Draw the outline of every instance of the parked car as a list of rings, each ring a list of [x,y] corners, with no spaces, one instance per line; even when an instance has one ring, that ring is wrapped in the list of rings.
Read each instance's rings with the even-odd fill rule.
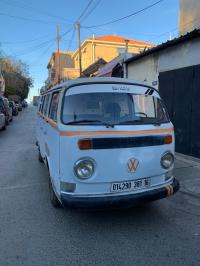
[[[16,105],[14,101],[9,101],[9,105],[12,109],[12,114],[15,116],[19,115],[18,114],[18,107],[17,109]]]
[[[5,130],[6,128],[6,122],[5,111],[5,107],[3,102],[0,98],[0,130]]]
[[[24,99],[22,102],[22,107],[25,108],[29,105],[27,103]]]
[[[18,111],[22,111],[22,106],[21,102],[15,102],[16,106],[18,110]]]
[[[12,122],[13,118],[12,109],[9,105],[9,100],[7,98],[3,97],[4,105],[5,103],[6,112],[8,115],[9,122]]]
[[[2,101],[1,105],[2,103],[4,107],[4,113],[6,120],[6,125],[8,125],[10,121],[11,122],[13,119],[12,112],[12,108],[9,107],[9,102],[7,98],[1,96],[0,99],[1,103]]]

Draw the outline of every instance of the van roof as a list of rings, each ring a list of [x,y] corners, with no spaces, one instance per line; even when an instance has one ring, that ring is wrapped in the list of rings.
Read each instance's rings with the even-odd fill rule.
[[[123,78],[104,77],[93,77],[91,78],[79,78],[72,80],[67,81],[54,86],[50,90],[46,91],[43,93],[41,94],[45,94],[59,89],[68,87],[76,85],[81,85],[93,83],[110,83],[127,84],[131,84],[135,85],[144,86],[152,89],[156,91],[157,91],[155,88],[145,83],[143,83],[139,81]]]

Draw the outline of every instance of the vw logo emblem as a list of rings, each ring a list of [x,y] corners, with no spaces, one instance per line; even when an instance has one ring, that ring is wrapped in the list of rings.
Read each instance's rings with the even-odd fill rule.
[[[137,159],[133,158],[132,158],[128,160],[127,164],[127,168],[130,173],[135,173],[136,172],[139,165],[139,161]]]

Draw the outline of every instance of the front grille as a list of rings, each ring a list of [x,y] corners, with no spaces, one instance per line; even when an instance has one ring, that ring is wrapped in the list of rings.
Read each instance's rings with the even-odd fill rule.
[[[92,149],[110,149],[127,148],[138,147],[155,146],[164,145],[165,143],[165,136],[143,136],[141,137],[131,137],[111,138],[98,138],[92,139]]]

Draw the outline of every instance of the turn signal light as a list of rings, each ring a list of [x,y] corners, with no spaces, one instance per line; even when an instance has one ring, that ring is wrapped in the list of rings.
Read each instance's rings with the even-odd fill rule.
[[[92,140],[90,139],[82,139],[78,141],[78,145],[80,150],[85,150],[92,149]]]
[[[164,137],[164,144],[171,144],[172,142],[172,135],[168,135]]]

